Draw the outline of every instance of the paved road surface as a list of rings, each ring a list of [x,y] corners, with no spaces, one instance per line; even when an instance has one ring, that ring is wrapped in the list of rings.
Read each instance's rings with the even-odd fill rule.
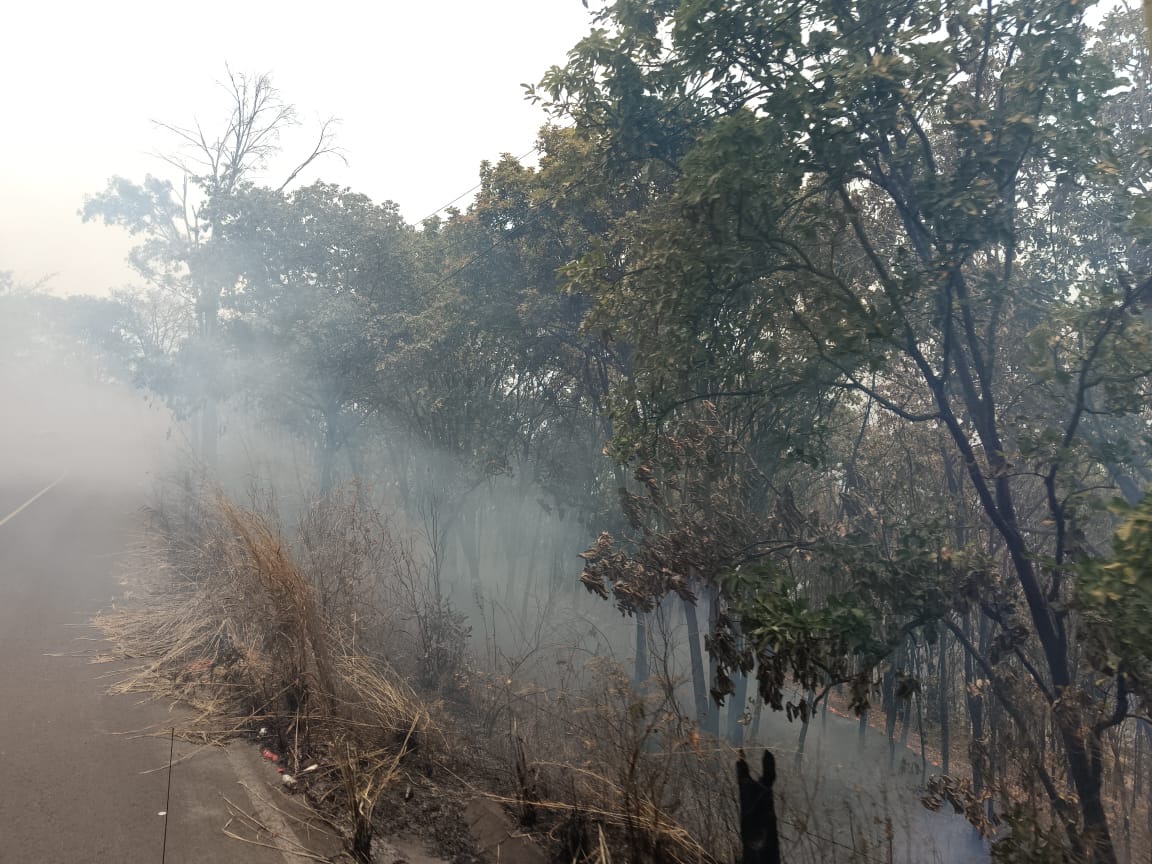
[[[90,488],[80,479],[67,478],[0,527],[0,864],[75,864],[160,862],[167,775],[168,741],[119,734],[172,720],[165,706],[106,694],[108,665],[94,665],[75,653],[97,654],[99,647],[85,621],[116,595],[116,560],[130,541],[135,512],[143,500],[140,490],[115,493]],[[305,858],[228,839],[221,830],[228,820],[224,795],[249,811],[276,820],[261,797],[275,794],[276,776],[251,747],[241,745],[228,751],[211,749],[175,766],[165,859],[172,864],[214,862],[281,864]],[[0,521],[55,478],[51,475],[0,483]]]

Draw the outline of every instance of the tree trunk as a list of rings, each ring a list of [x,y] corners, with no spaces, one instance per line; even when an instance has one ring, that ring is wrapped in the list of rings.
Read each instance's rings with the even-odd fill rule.
[[[331,491],[334,485],[335,465],[339,448],[338,428],[339,418],[338,409],[330,409],[324,412],[324,436],[320,458],[320,491],[324,496]]]
[[[650,673],[649,667],[647,614],[639,610],[635,615],[635,661],[633,681],[633,688],[638,695],[645,692]]]
[[[948,632],[946,628],[941,625],[939,629],[938,645],[940,654],[938,668],[939,719],[941,742],[941,772],[947,776],[950,772],[950,700],[947,658],[948,654],[947,636]]]
[[[1080,808],[1083,824],[1083,842],[1088,861],[1092,864],[1117,864],[1117,859],[1102,798],[1102,772],[1100,768],[1100,741],[1089,730],[1086,734],[1063,723],[1060,729],[1060,735],[1068,759],[1069,775],[1073,786],[1079,796]]]
[[[915,695],[917,713],[918,729],[918,733],[920,741],[921,775],[921,785],[925,784],[927,779],[927,768],[926,745],[924,731],[924,719],[923,702],[921,692],[917,691]]]
[[[986,745],[984,707],[982,690],[978,686],[974,658],[965,651],[964,662],[966,705],[968,710],[970,726],[969,760],[971,764],[973,793],[978,799],[985,791],[985,771],[988,755]],[[972,644],[972,611],[964,612],[963,631],[968,643]]]
[[[708,685],[704,665],[701,641],[701,633],[698,620],[696,605],[688,600],[682,600],[687,626],[694,706],[697,722],[700,728],[706,730],[708,721],[709,703]]]
[[[884,674],[882,686],[882,703],[885,713],[885,731],[887,739],[889,754],[889,760],[888,769],[890,773],[894,770],[896,746],[895,741],[895,731],[899,706],[895,697],[895,680],[896,674],[895,665]],[[893,658],[893,664],[901,662],[902,649],[898,649]]]
[[[220,290],[208,287],[202,276],[189,266],[194,283],[200,281],[197,302],[198,328],[203,356],[209,358],[200,371],[203,403],[200,419],[200,457],[203,465],[210,474],[215,474],[218,467],[218,434],[219,430],[216,357],[215,344],[217,338]]]
[[[506,600],[510,605],[516,591],[518,581],[523,581],[522,595],[531,590],[538,553],[539,541],[544,515],[540,508],[536,508],[535,514],[534,525],[528,545],[528,556],[523,573],[523,580],[516,580],[510,575],[508,583],[508,592]],[[507,542],[518,552],[522,552],[515,540],[514,532],[510,532],[510,536]],[[510,548],[509,555],[513,554]]]
[[[480,558],[478,538],[478,527],[479,521],[477,508],[464,512],[458,522],[458,530],[470,581],[470,586],[474,590],[480,586]]]
[[[808,710],[802,718],[802,727],[798,739],[797,749],[795,757],[795,766],[798,771],[802,765],[806,747],[806,740],[812,720],[812,708],[815,697],[815,692],[810,689],[806,695],[806,701],[808,706]]]
[[[200,415],[200,459],[205,469],[211,474],[215,474],[218,467],[218,434],[219,428],[218,407],[214,398],[208,395]]]
[[[727,726],[729,743],[735,747],[743,746],[745,734],[745,726],[743,721],[745,714],[749,684],[749,680],[747,675],[737,670],[733,672],[735,690],[729,701]]]
[[[748,739],[751,742],[760,742],[760,729],[762,716],[763,700],[757,695],[754,704]]]
[[[711,698],[711,690],[715,688],[718,666],[716,659],[709,652],[708,663],[708,686],[706,690],[707,718],[706,731],[714,737],[719,738],[720,734],[720,708],[715,699]],[[708,635],[714,633],[719,617],[719,590],[714,584],[710,583],[703,589],[708,603]]]
[[[1146,776],[1145,781],[1147,792],[1147,809],[1146,814],[1148,835],[1152,838],[1152,784]],[[1152,758],[1152,724],[1145,721],[1141,721],[1141,725],[1144,731],[1146,748],[1145,752],[1149,754],[1150,761]]]
[[[539,581],[537,577],[537,564],[541,547],[540,536],[543,519],[541,514],[537,520],[530,551],[529,558],[524,575],[524,585],[521,593],[520,620],[526,623],[530,600],[533,596]]]
[[[907,749],[910,736],[912,705],[912,699],[906,698],[901,701],[900,712],[901,731],[900,746],[903,749]]]

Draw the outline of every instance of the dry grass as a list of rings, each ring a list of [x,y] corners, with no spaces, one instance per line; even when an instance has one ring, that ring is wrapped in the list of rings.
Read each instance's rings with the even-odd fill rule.
[[[129,605],[100,616],[96,622],[113,643],[117,655],[137,662],[112,689],[183,701],[195,709],[195,718],[180,732],[186,738],[212,744],[264,728],[268,747],[278,752],[285,770],[293,774],[312,760],[329,767],[307,778],[323,784],[324,778],[339,775],[343,781],[325,790],[325,797],[342,806],[348,820],[353,854],[368,861],[375,801],[413,752],[443,745],[427,706],[384,661],[354,652],[358,630],[347,611],[362,602],[367,579],[347,557],[344,572],[360,574],[350,585],[318,584],[301,568],[272,515],[253,508],[243,508],[221,495],[190,495],[152,508],[150,533],[134,552],[132,570],[135,598]],[[336,546],[343,538],[337,530],[324,535],[322,519],[314,512],[310,516],[310,562],[324,559],[323,545]]]
[[[344,815],[350,852],[369,861],[374,816],[382,796],[413,761],[444,765],[448,744],[427,704],[380,655],[385,651],[412,659],[406,673],[435,691],[463,670],[461,626],[432,583],[421,579],[419,562],[379,515],[364,511],[354,491],[311,506],[304,514],[295,555],[266,503],[244,508],[219,495],[187,490],[150,511],[152,531],[136,552],[133,569],[142,588],[137,604],[102,616],[98,622],[122,656],[141,660],[116,689],[186,701],[197,709],[197,719],[182,732],[207,744],[265,727],[289,774],[316,760],[325,767],[316,774],[316,799],[337,803]],[[725,857],[733,838],[734,802],[731,778],[690,750],[672,752],[674,716],[636,700],[618,671],[607,665],[591,673],[589,689],[509,702],[500,716],[515,727],[480,756],[514,768],[510,794],[494,793],[483,778],[474,793],[491,797],[538,816],[541,835],[567,831],[571,860],[609,861],[614,848],[627,860],[708,864]]]
[[[212,491],[186,485],[149,510],[149,530],[135,551],[129,568],[134,596],[128,604],[97,619],[119,656],[135,661],[114,688],[187,703],[196,713],[179,734],[206,745],[267,729],[263,742],[319,807],[336,811],[351,853],[368,862],[375,822],[400,815],[396,802],[417,787],[436,799],[485,795],[507,806],[558,860],[605,863],[612,861],[712,864],[737,858],[739,837],[733,750],[695,736],[666,689],[639,696],[619,668],[606,660],[578,664],[574,653],[545,642],[541,622],[526,653],[541,668],[562,662],[560,687],[533,683],[529,662],[502,662],[484,673],[467,667],[463,650],[466,628],[393,523],[365,506],[359,488],[343,490],[306,508],[291,542],[284,535],[269,497],[254,495],[246,508]],[[451,689],[466,702],[455,721],[437,714],[428,701]],[[825,845],[802,860],[850,860]],[[452,788],[436,787],[427,778],[436,772]]]
[[[508,680],[487,685],[496,691],[487,700],[504,700],[505,729],[489,736],[485,751],[493,776],[503,777],[503,793],[488,795],[513,810],[522,827],[552,846],[556,861],[602,860],[601,849],[613,851],[619,860],[681,864],[712,864],[737,857],[739,836],[733,767],[736,752],[726,747],[702,748],[699,739],[684,736],[681,717],[656,697],[637,696],[622,669],[608,661],[594,661],[588,666],[585,687],[550,689]]]

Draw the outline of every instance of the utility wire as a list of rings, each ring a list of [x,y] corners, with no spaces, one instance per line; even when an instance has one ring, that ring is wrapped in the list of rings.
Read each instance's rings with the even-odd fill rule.
[[[68,473],[66,469],[57,479],[34,495],[9,514],[0,519],[0,527],[13,519],[64,480]]]
[[[886,860],[859,850],[852,846],[827,836],[807,830],[795,821],[780,819],[782,823],[794,829],[799,834],[852,852],[855,858],[880,864],[889,864]]]
[[[607,157],[596,164],[592,164],[579,175],[554,194],[543,199],[532,205],[530,215],[517,228],[522,229],[531,225],[543,215],[545,207],[555,202],[589,178],[593,172],[607,166]],[[506,231],[501,234],[488,246],[474,253],[462,264],[437,281],[432,288],[438,289],[453,279],[473,264],[492,253],[496,249],[519,236],[519,231]]]
[[[596,164],[592,164],[555,194],[539,201],[531,206],[532,213],[519,227],[524,228],[536,221],[542,213],[545,206],[553,203],[590,177],[593,171],[607,168],[612,155],[608,153]],[[473,254],[461,265],[436,282],[432,288],[438,289],[476,262],[514,238],[518,232],[509,231],[502,234],[487,247]],[[663,117],[671,117],[673,113],[695,96],[697,91],[692,90],[682,95],[676,102],[661,111]],[[454,199],[448,206],[481,186],[481,183]],[[540,143],[518,160],[519,161],[540,150]],[[439,210],[430,215],[435,215]]]
[[[442,212],[446,210],[466,196],[478,190],[483,184],[483,180],[469,189],[461,193],[444,205],[438,208],[416,222],[415,224],[420,225]],[[533,154],[540,152],[541,144],[536,144],[533,148],[522,155],[514,159],[518,164]]]

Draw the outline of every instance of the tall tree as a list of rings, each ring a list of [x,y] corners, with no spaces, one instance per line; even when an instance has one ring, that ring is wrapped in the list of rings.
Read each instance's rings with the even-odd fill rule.
[[[1071,611],[1074,562],[1084,555],[1095,502],[1122,450],[1116,427],[1092,418],[1147,417],[1150,365],[1144,314],[1152,282],[1133,244],[1115,242],[1105,256],[1083,231],[1055,237],[1049,227],[1071,206],[1111,215],[1107,235],[1118,240],[1149,169],[1140,150],[1125,147],[1107,118],[1117,79],[1091,44],[1082,3],[1065,0],[1007,0],[975,7],[966,2],[743,0],[617,0],[600,15],[603,24],[541,85],[555,110],[610,142],[605,154],[618,171],[631,174],[673,166],[677,185],[665,204],[627,227],[627,266],[613,271],[593,256],[572,271],[578,285],[599,295],[601,314],[624,324],[637,342],[637,368],[651,368],[640,403],[666,406],[697,398],[753,403],[792,390],[794,400],[839,390],[886,412],[931,442],[941,435],[977,503],[1008,593],[990,606],[1001,649],[1013,654],[1057,735],[1064,765],[1035,764],[1036,775],[1077,859],[1109,864],[1117,859],[1103,797],[1102,735],[1126,718],[1128,678],[1113,668],[1109,688],[1087,688]],[[780,656],[777,622],[797,609],[768,602],[762,592],[745,612],[745,632],[762,641],[761,661]],[[967,561],[942,557],[934,540],[923,549],[941,572],[986,570],[988,550],[966,549]],[[994,662],[978,657],[1025,740],[1033,722],[1011,696]],[[727,355],[743,375],[708,380]],[[924,597],[924,615],[944,612],[937,598]],[[685,141],[685,116],[697,118],[699,130]],[[761,663],[769,679],[781,671],[780,661]],[[1059,788],[1065,767],[1074,797]]]
[[[295,107],[284,101],[268,73],[249,75],[228,71],[222,87],[227,95],[229,113],[217,130],[205,130],[198,121],[191,126],[157,123],[175,139],[175,149],[161,153],[160,158],[179,173],[176,182],[148,175],[140,185],[121,177],[113,177],[104,191],[87,197],[80,212],[84,221],[97,220],[122,228],[143,239],[128,256],[132,266],[146,282],[170,294],[174,302],[182,303],[196,322],[196,345],[188,354],[195,364],[201,417],[199,442],[201,460],[210,467],[215,465],[218,433],[217,404],[222,395],[220,371],[215,361],[221,296],[227,287],[228,272],[221,269],[221,257],[213,247],[216,209],[224,199],[251,183],[280,152],[280,134],[299,122]],[[333,119],[322,124],[312,150],[288,171],[279,189],[285,189],[311,164],[326,154],[339,154],[333,143]]]

